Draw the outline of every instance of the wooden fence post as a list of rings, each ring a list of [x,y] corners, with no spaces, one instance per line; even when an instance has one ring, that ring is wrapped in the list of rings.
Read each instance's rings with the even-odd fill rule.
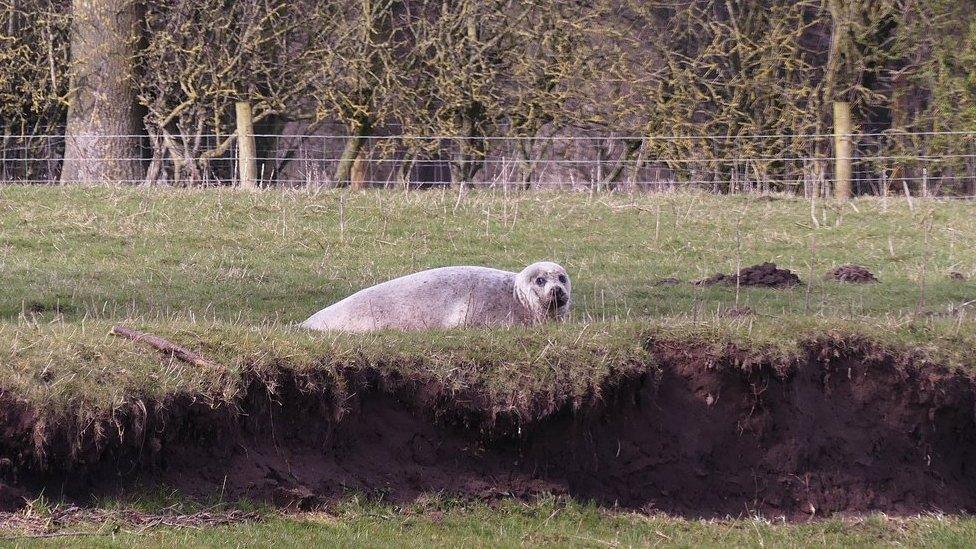
[[[834,187],[836,200],[845,201],[851,198],[852,191],[851,187],[852,165],[852,146],[851,133],[852,129],[850,104],[846,102],[833,102],[834,132],[835,182]]]
[[[251,104],[243,101],[236,103],[236,127],[237,125],[239,184],[240,188],[248,190],[257,190],[256,146],[253,125],[253,116]]]

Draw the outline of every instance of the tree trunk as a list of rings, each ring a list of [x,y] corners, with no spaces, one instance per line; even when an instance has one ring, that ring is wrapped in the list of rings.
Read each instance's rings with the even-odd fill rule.
[[[966,160],[966,178],[963,189],[964,196],[969,197],[976,196],[976,162],[971,158]]]
[[[628,140],[624,143],[625,148],[620,157],[616,165],[602,180],[602,187],[607,190],[615,190],[620,182],[622,174],[623,174],[634,153],[638,151],[642,145],[642,141],[638,140]]]
[[[451,164],[452,181],[456,184],[465,188],[469,188],[473,186],[476,175],[480,172],[484,165],[485,155],[485,149],[484,142],[476,137],[462,139],[454,160]]]
[[[333,179],[336,186],[341,187],[347,187],[351,185],[357,188],[362,186],[362,176],[364,175],[362,154],[367,138],[371,134],[372,128],[371,120],[363,116],[356,123],[351,136],[347,140],[343,150]],[[355,181],[354,177],[360,177],[359,181]],[[358,163],[358,170],[354,169]]]
[[[532,153],[533,145],[530,139],[523,139],[518,141],[517,145],[518,149],[518,165],[519,171],[518,190],[524,190],[531,189],[534,169],[534,164],[532,160]]]
[[[484,167],[486,144],[482,137],[481,123],[485,120],[485,108],[479,101],[472,101],[462,114],[461,127],[462,136],[457,140],[458,146],[451,168],[452,176],[452,181],[462,187],[472,187],[474,179],[478,172]]]
[[[135,90],[135,55],[139,40],[140,11],[137,0],[73,0],[71,31],[71,89],[67,117],[65,156],[61,177],[61,183],[108,182],[136,183],[143,180],[141,145],[142,126],[138,115]]]
[[[350,172],[350,188],[353,190],[361,190],[366,187],[367,183],[368,167],[368,163],[365,154],[365,149],[361,147],[352,164]]]

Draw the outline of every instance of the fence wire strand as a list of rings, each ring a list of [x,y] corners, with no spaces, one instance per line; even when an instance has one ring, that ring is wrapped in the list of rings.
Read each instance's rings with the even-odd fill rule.
[[[853,168],[851,182],[859,193],[884,194],[907,192],[924,196],[968,197],[976,194],[976,131],[890,132],[850,134],[662,135],[436,136],[386,135],[355,136],[363,145],[351,155],[346,154],[351,136],[329,134],[254,134],[258,153],[248,161],[254,163],[259,185],[335,187],[350,185],[377,187],[465,185],[487,187],[555,187],[650,190],[690,188],[721,192],[787,191],[809,196],[826,192],[837,180],[834,163],[849,160]],[[227,186],[239,184],[240,161],[234,135],[182,135],[5,135],[0,136],[0,182],[10,184],[42,184],[73,183],[61,174],[66,163],[89,166],[130,165],[145,177],[114,179],[113,183],[191,186]],[[833,143],[838,139],[851,140],[854,153],[849,159],[833,157]]]

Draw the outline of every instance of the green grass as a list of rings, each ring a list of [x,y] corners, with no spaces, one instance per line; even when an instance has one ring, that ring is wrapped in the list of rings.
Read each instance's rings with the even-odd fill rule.
[[[511,195],[474,193],[458,204],[454,194],[440,192],[340,194],[262,193],[95,188],[76,189],[11,187],[0,190],[0,319],[12,320],[36,314],[48,320],[58,312],[68,321],[97,318],[167,319],[176,316],[256,323],[300,321],[319,308],[365,286],[420,269],[456,264],[481,264],[516,270],[535,260],[550,259],[563,263],[573,276],[577,321],[695,316],[706,317],[739,303],[767,316],[879,317],[900,316],[917,310],[924,287],[925,308],[941,311],[973,299],[974,285],[948,280],[950,270],[976,276],[976,218],[969,203],[916,201],[913,209],[903,200],[860,199],[847,206],[819,210],[820,229],[813,226],[809,202],[789,198],[763,199],[698,195],[617,196],[541,193]],[[688,281],[768,260],[796,271],[810,286],[791,291],[712,288],[655,285],[661,278],[674,277]],[[862,264],[877,274],[883,284],[866,286],[843,285],[821,280],[826,270],[847,262]]]
[[[346,389],[341,371],[372,369],[400,378],[434,382],[449,394],[472,388],[484,396],[485,414],[514,409],[527,421],[538,421],[567,403],[579,407],[599,397],[606,380],[657,370],[655,359],[649,351],[650,341],[697,348],[715,363],[731,361],[790,365],[798,363],[813,339],[827,337],[840,349],[861,338],[876,343],[892,354],[951,368],[976,369],[976,322],[926,317],[897,326],[878,319],[844,320],[788,317],[776,322],[718,318],[697,322],[686,319],[568,324],[532,328],[353,335],[315,333],[288,326],[249,326],[223,321],[134,321],[129,323],[193,349],[222,366],[222,372],[201,368],[175,360],[164,360],[153,348],[108,334],[116,321],[50,322],[0,322],[0,388],[32,404],[40,422],[70,423],[80,428],[98,418],[108,418],[121,404],[162,399],[171,394],[194,394],[213,402],[233,402],[245,388],[241,379],[257,377],[273,385],[281,372],[306,380],[307,386],[333,390],[335,400],[344,401]]]
[[[0,324],[0,341],[10,342],[0,347],[0,387],[32,404],[40,422],[74,426],[78,431],[95,420],[110,419],[115,408],[149,400],[162,401],[167,395],[190,394],[214,402],[233,402],[245,389],[242,379],[257,377],[273,388],[282,372],[301,380],[306,387],[330,390],[336,403],[347,400],[346,380],[339,372],[369,367],[399,379],[437,383],[448,395],[471,388],[488,396],[486,412],[515,409],[530,420],[549,413],[566,404],[579,405],[598,396],[607,378],[636,371],[653,371],[655,365],[645,347],[643,330],[635,325],[553,326],[538,330],[519,328],[494,331],[454,331],[356,336],[317,334],[293,328],[254,328],[227,323],[170,322],[151,326],[154,333],[199,351],[226,370],[216,371],[162,358],[152,348],[109,335],[111,323],[96,321],[45,324]]]
[[[534,503],[503,502],[496,505],[424,502],[406,507],[367,505],[352,501],[330,513],[272,516],[263,521],[204,529],[162,527],[145,531],[120,523],[77,525],[63,531],[95,533],[74,540],[87,547],[125,547],[136,546],[169,547],[332,547],[637,547],[660,546],[697,547],[882,547],[901,546],[942,548],[969,547],[976,541],[976,519],[934,515],[911,518],[891,518],[881,515],[859,518],[821,520],[804,523],[772,522],[763,518],[700,521],[623,512],[549,499]],[[62,538],[43,540],[6,540],[11,547],[61,547],[66,541]]]
[[[630,196],[553,193],[514,194],[472,193],[459,203],[453,193],[248,193],[152,189],[0,187],[0,388],[25,399],[48,415],[40,421],[85,423],[125,403],[184,392],[215,400],[231,400],[239,394],[241,374],[269,375],[282,368],[343,391],[340,369],[371,366],[434,379],[451,391],[480,386],[499,407],[583,402],[610,375],[656,368],[644,343],[664,340],[692,342],[719,356],[733,346],[758,359],[790,361],[812,337],[867,337],[926,361],[962,368],[976,368],[976,283],[949,280],[950,271],[976,277],[976,218],[969,203],[860,199],[847,206],[818,206],[814,223],[809,202],[790,198],[763,199],[685,194]],[[677,545],[892,545],[967,546],[976,538],[976,522],[966,518],[926,517],[898,520],[881,517],[782,525],[759,520],[702,522],[610,512],[574,503],[507,503],[493,509],[481,504],[401,508],[352,504],[327,516],[274,516],[260,523],[196,531],[164,528],[135,535],[121,530],[79,540],[97,547],[142,544],[207,546],[332,544],[377,546],[442,544],[459,546],[550,545],[616,546]],[[541,258],[562,262],[574,278],[575,309],[570,323],[540,328],[358,336],[312,335],[293,326],[314,311],[362,287],[420,269],[453,264],[481,264],[516,270]],[[672,276],[687,282],[767,260],[796,271],[806,284],[791,291],[655,284]],[[150,349],[107,335],[112,325],[125,322],[199,350],[228,369],[221,374],[162,360]],[[883,281],[876,285],[845,285],[823,280],[824,271],[846,262],[865,265]],[[726,309],[748,306],[757,315],[728,319]]]
[[[976,219],[968,203],[868,199],[818,209],[815,227],[808,201],[783,197],[764,199],[687,194],[625,196],[560,193],[472,193],[460,201],[449,192],[296,193],[114,188],[3,187],[0,196],[0,340],[12,342],[0,346],[0,384],[50,409],[108,410],[127,395],[150,399],[182,390],[232,399],[240,371],[274,366],[325,371],[356,364],[409,364],[457,387],[479,382],[507,398],[536,391],[577,397],[609,373],[611,364],[646,363],[639,340],[653,336],[698,339],[720,347],[732,342],[759,355],[790,355],[804,339],[827,330],[863,333],[900,347],[924,347],[933,358],[964,366],[974,365],[973,342],[976,283],[949,280],[949,271],[976,276]],[[293,326],[316,310],[360,288],[416,270],[452,264],[481,264],[516,269],[542,258],[564,263],[574,278],[575,310],[569,324],[544,329],[345,338],[309,334]],[[113,323],[133,324],[206,352],[230,369],[223,378],[178,364],[163,364],[152,351],[106,335]],[[790,290],[656,285],[662,277],[689,281],[762,261],[774,261],[799,273],[806,285]],[[846,262],[862,264],[877,274],[882,284],[848,285],[823,280],[825,270]],[[725,318],[724,310],[750,306],[758,315],[739,319]],[[959,315],[918,317],[923,300],[925,310],[942,314],[957,308]]]

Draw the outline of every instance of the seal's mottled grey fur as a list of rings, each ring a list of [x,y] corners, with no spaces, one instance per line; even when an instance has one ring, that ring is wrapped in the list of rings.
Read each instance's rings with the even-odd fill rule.
[[[401,277],[360,291],[316,313],[301,325],[306,328],[325,331],[364,332],[387,329],[398,330],[417,330],[533,324],[564,318],[568,314],[571,303],[571,284],[565,269],[553,262],[539,262],[518,273],[483,267],[466,266],[438,268]]]

